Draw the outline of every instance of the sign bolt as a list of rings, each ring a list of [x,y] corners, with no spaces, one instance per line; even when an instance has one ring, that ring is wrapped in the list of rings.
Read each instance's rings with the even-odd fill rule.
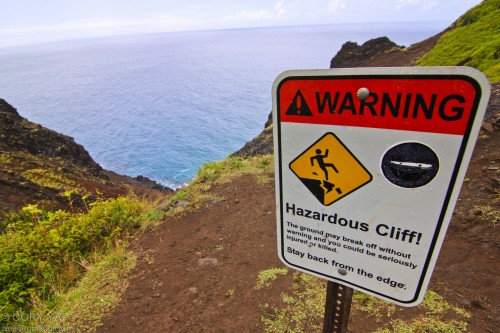
[[[370,92],[369,91],[367,88],[363,87],[359,89],[358,88],[357,95],[358,99],[363,101],[364,100],[369,97]]]
[[[339,274],[344,276],[348,273],[347,272],[344,268],[340,268],[338,271]]]

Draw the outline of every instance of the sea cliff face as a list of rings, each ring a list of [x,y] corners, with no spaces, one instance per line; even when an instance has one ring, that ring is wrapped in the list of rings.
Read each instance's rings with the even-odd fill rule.
[[[77,168],[81,168],[86,174],[99,177],[102,169],[92,158],[82,145],[77,144],[73,138],[56,132],[29,121],[20,116],[15,108],[2,99],[0,99],[0,150],[5,152],[14,151],[23,151],[30,154],[42,157],[51,158],[62,158],[71,165]]]
[[[398,45],[390,40],[386,37],[381,37],[369,40],[360,46],[354,42],[345,42],[339,51],[331,61],[330,68],[340,68],[359,67],[375,58],[387,53],[403,49],[404,47]]]
[[[381,37],[369,40],[362,45],[352,42],[346,42],[332,59],[330,64],[330,68],[374,67],[401,67],[414,66],[419,58],[425,54],[435,46],[439,39],[446,30],[423,41],[414,44],[408,47],[400,46],[390,40],[386,37]]]
[[[163,193],[173,191],[141,176],[133,178],[116,174],[110,171],[104,170],[99,164],[94,161],[86,149],[72,138],[31,122],[20,116],[16,109],[4,100],[0,98],[0,221],[3,214],[18,210],[29,204],[38,204],[40,208],[53,209],[61,208],[67,210],[69,202],[76,207],[83,204],[83,197],[90,201],[98,197],[114,197],[132,192],[142,195],[152,195],[157,192]]]

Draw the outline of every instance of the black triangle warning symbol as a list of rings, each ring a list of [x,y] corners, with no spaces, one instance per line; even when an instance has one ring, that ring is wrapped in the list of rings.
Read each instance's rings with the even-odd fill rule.
[[[314,116],[313,115],[304,98],[300,90],[298,90],[293,99],[285,115],[312,116]]]

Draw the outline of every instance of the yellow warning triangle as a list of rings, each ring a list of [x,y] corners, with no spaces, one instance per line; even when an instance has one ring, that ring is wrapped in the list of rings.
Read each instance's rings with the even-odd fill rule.
[[[323,205],[327,206],[342,198],[369,183],[372,179],[372,175],[338,138],[332,133],[326,133],[291,162],[289,166],[292,171],[308,189]]]

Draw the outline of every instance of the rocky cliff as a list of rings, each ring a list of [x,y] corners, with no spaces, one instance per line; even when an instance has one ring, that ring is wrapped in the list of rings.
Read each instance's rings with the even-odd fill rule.
[[[21,151],[41,157],[52,158],[61,158],[74,167],[79,168],[86,174],[99,177],[103,176],[100,172],[102,169],[91,157],[82,145],[77,144],[73,138],[61,134],[31,122],[25,119],[18,114],[17,110],[4,100],[0,98],[0,150],[3,152],[10,152]]]
[[[39,204],[41,208],[53,209],[58,208],[68,209],[69,204],[74,208],[83,205],[83,198],[90,201],[97,197],[113,197],[133,192],[139,195],[153,195],[158,192],[167,192],[172,191],[142,176],[134,178],[119,175],[104,169],[94,161],[86,149],[72,138],[31,122],[20,116],[16,109],[0,98],[0,221],[3,214],[15,211],[28,204]]]

